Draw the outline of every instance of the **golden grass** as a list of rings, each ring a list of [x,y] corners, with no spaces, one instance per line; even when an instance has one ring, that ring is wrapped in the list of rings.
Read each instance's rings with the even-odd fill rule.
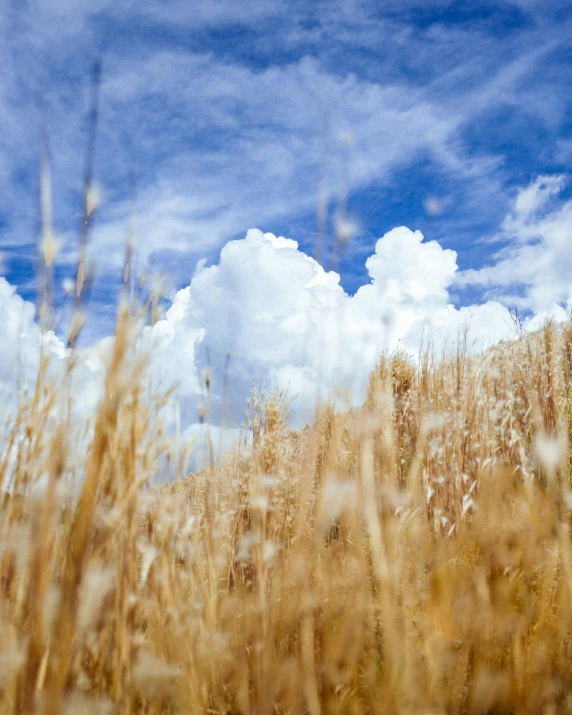
[[[538,333],[470,357],[461,342],[454,356],[424,354],[416,367],[402,354],[384,357],[371,379],[365,406],[340,415],[325,405],[313,426],[296,433],[287,426],[287,406],[281,397],[252,401],[248,415],[251,436],[220,462],[161,489],[148,486],[171,448],[158,418],[159,400],[149,398],[140,358],[131,345],[131,315],[122,308],[102,399],[93,418],[91,444],[83,463],[68,463],[75,431],[68,419],[50,428],[48,419],[67,393],[46,382],[44,365],[35,391],[3,433],[0,474],[6,493],[0,515],[0,711],[4,713],[462,713],[572,713],[572,596],[570,459],[572,326],[547,326]]]

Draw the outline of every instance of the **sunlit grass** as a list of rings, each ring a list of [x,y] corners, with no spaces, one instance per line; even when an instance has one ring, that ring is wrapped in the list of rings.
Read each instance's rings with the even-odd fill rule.
[[[543,330],[472,357],[460,341],[456,354],[439,356],[427,351],[416,364],[401,353],[385,356],[371,377],[366,404],[343,414],[323,405],[314,425],[295,433],[288,426],[284,397],[252,398],[244,440],[216,464],[207,457],[205,469],[159,489],[152,486],[166,460],[178,453],[160,421],[160,404],[176,396],[150,395],[144,357],[134,348],[134,317],[122,306],[101,400],[91,420],[90,447],[81,457],[75,447],[79,428],[69,415],[69,374],[53,384],[43,364],[35,391],[22,401],[3,433],[0,466],[4,494],[0,520],[0,708],[5,713],[461,713],[551,713],[572,711],[572,600],[569,436],[571,424],[572,324]]]

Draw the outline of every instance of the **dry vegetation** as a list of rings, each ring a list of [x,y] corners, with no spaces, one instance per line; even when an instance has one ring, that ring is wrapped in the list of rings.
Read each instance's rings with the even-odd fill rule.
[[[161,489],[149,486],[171,448],[160,424],[157,399],[150,399],[137,352],[131,348],[131,315],[122,308],[102,400],[93,418],[91,442],[83,464],[69,463],[75,426],[61,416],[64,391],[46,382],[44,364],[35,391],[3,431],[0,470],[5,496],[0,515],[0,712],[4,713],[474,713],[572,713],[572,587],[569,435],[571,423],[572,326],[547,326],[537,334],[500,345],[479,358],[470,356],[461,342],[455,355],[436,358],[427,350],[416,367],[401,353],[384,358],[372,376],[366,405],[341,415],[324,406],[314,426],[295,434],[287,427],[287,406],[281,398],[252,399],[244,442],[220,463]]]

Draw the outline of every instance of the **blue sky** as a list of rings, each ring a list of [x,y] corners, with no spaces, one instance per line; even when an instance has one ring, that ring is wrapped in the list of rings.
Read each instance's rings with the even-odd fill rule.
[[[73,274],[79,219],[90,67],[99,57],[104,62],[95,175],[102,196],[90,247],[96,275],[86,342],[111,332],[132,197],[130,176],[135,177],[138,269],[147,273],[167,271],[172,292],[189,284],[199,258],[215,263],[223,246],[253,227],[297,240],[302,251],[313,252],[318,188],[323,177],[329,192],[331,220],[345,180],[349,186],[348,211],[361,227],[338,264],[342,285],[351,295],[369,279],[364,260],[372,254],[377,239],[395,226],[404,225],[457,252],[459,270],[478,270],[490,264],[503,242],[501,228],[520,190],[541,175],[566,174],[572,155],[572,4],[562,1],[464,2],[405,0],[307,2],[289,1],[108,2],[72,3],[61,0],[0,0],[0,249],[3,275],[29,301],[35,298],[34,268],[38,227],[39,97],[43,100],[51,154],[55,230],[61,242],[56,283]],[[451,288],[451,300],[461,305],[486,299],[486,287],[479,281]],[[566,202],[571,193],[565,180],[555,201]]]

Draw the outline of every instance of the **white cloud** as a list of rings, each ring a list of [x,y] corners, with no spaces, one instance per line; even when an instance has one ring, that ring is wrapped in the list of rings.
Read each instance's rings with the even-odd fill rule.
[[[79,359],[70,384],[65,378],[70,352],[59,337],[51,331],[42,332],[38,324],[35,306],[18,295],[14,287],[7,282],[5,278],[0,277],[0,311],[3,317],[0,326],[0,394],[4,418],[15,417],[19,399],[24,396],[31,397],[36,385],[41,355],[48,359],[47,381],[58,386],[58,399],[50,416],[52,425],[67,412],[66,394],[70,389],[73,396],[72,405],[72,417],[75,423],[80,425],[93,416],[95,407],[100,397],[105,371],[105,354],[109,351],[110,339],[106,338],[89,350],[78,354]]]
[[[179,380],[188,420],[205,397],[200,386],[200,372],[210,365],[212,377],[212,412],[216,422],[220,415],[225,357],[230,353],[227,416],[231,424],[241,420],[253,381],[270,389],[285,389],[294,399],[292,409],[295,425],[312,419],[318,395],[322,399],[337,394],[339,405],[357,404],[363,399],[369,373],[384,350],[401,346],[416,355],[424,332],[438,342],[454,339],[467,322],[474,347],[495,341],[509,333],[508,311],[497,303],[456,310],[449,300],[448,290],[457,269],[455,252],[443,249],[434,241],[424,242],[421,234],[401,226],[378,240],[374,254],[365,262],[371,279],[351,297],[342,289],[337,273],[325,271],[318,263],[298,249],[297,242],[251,229],[244,239],[228,242],[221,252],[219,263],[209,266],[199,265],[188,287],[178,292],[167,317],[151,330],[157,336],[152,368]]]
[[[563,175],[556,175],[554,176],[540,176],[524,189],[519,190],[514,206],[514,211],[504,223],[505,230],[513,230],[517,235],[523,229],[530,220],[536,219],[539,211],[546,206],[550,199],[558,194],[562,189],[567,178]]]
[[[541,315],[561,315],[561,307],[572,303],[572,252],[571,248],[572,228],[572,201],[568,200],[554,206],[550,203],[565,185],[565,178],[561,176],[540,176],[516,196],[514,209],[503,223],[500,237],[506,245],[493,256],[494,261],[481,269],[463,271],[457,278],[458,285],[470,285],[485,288],[488,295],[507,305],[512,304],[522,310]]]
[[[0,388],[5,395],[14,395],[18,384],[22,389],[33,390],[39,366],[41,342],[41,331],[35,320],[35,306],[21,298],[4,278],[0,277],[0,312],[3,316],[0,325],[0,344],[2,348],[0,363]],[[61,341],[50,332],[44,335],[44,349],[46,353],[60,359],[64,356],[65,350]]]

